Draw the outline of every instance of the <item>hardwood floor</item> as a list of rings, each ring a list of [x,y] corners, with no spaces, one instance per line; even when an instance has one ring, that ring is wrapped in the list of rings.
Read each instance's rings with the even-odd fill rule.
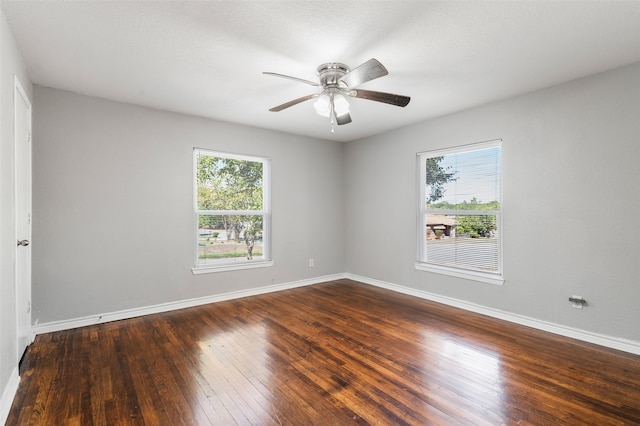
[[[640,424],[640,357],[553,335],[347,280],[341,280],[312,286],[111,323],[40,335],[28,350],[22,369],[22,380],[6,424],[76,425],[208,425],[305,425],[362,424],[463,425]]]

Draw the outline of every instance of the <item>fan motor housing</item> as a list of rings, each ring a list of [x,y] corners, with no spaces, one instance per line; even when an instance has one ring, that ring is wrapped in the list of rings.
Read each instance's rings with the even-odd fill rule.
[[[321,85],[325,88],[330,87],[339,87],[339,81],[344,75],[350,71],[350,69],[347,65],[340,63],[326,63],[321,65],[317,69],[317,74],[320,80]]]

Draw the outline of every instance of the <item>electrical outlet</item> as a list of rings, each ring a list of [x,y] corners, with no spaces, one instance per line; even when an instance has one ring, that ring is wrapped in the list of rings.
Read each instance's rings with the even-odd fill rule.
[[[309,260],[309,267],[314,267],[314,260],[315,259],[311,258]]]
[[[572,295],[568,300],[572,303],[572,307],[576,309],[583,309],[583,308],[586,303],[586,302],[582,296],[580,296]]]

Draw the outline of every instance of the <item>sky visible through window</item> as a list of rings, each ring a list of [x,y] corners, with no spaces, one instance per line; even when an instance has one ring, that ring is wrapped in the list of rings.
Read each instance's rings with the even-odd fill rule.
[[[475,197],[479,202],[484,203],[494,201],[500,201],[500,147],[494,147],[472,151],[445,155],[440,164],[447,172],[456,171],[456,181],[445,183],[444,197],[435,203],[446,202],[454,204],[470,201]]]

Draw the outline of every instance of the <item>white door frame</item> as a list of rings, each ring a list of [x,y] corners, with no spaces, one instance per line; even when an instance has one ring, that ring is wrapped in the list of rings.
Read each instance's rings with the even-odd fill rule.
[[[16,322],[17,356],[19,362],[28,345],[33,341],[31,318],[31,245],[21,246],[16,243],[22,240],[31,241],[32,189],[32,147],[31,140],[32,122],[32,106],[18,78],[14,76],[14,179],[15,239],[16,245],[14,273],[14,285],[16,300]],[[24,109],[24,116],[18,113],[19,108]],[[26,121],[20,123],[20,119]]]

